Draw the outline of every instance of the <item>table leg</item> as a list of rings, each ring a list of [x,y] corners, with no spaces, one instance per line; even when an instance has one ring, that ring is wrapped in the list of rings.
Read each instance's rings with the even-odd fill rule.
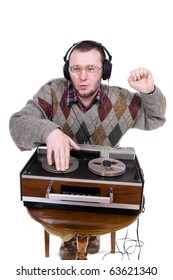
[[[111,232],[111,253],[115,253],[116,248],[115,245],[116,236],[116,232]]]
[[[87,260],[87,248],[89,236],[87,235],[77,235],[77,251],[78,249],[76,256],[76,260]]]
[[[45,230],[44,229],[45,243],[45,256],[48,257],[49,257],[49,233]]]

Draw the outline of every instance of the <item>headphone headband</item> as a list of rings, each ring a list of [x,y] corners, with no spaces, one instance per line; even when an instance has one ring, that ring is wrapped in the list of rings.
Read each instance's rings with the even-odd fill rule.
[[[108,53],[107,54],[110,62],[112,59],[112,57],[109,52],[102,44],[95,41],[89,40],[83,40],[85,41],[80,41],[76,43],[73,44],[67,51],[64,57],[63,58],[65,63],[67,61],[67,57],[70,52],[71,51],[77,46],[82,43],[90,43],[96,46],[101,49],[104,53]]]
[[[104,53],[105,57],[103,64],[103,70],[102,79],[105,80],[110,78],[112,69],[112,62],[111,64],[112,57],[107,49],[100,43],[90,40],[83,40],[85,41],[80,41],[76,43],[73,44],[67,51],[64,57],[63,58],[65,63],[63,68],[64,76],[67,80],[71,80],[69,70],[69,57],[71,53],[75,47],[82,43],[88,43],[94,45],[98,48]],[[108,57],[108,59],[106,59],[106,58],[106,53]]]

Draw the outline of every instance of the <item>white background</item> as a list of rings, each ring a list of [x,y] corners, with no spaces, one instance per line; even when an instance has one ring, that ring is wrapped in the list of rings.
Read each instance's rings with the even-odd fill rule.
[[[148,0],[143,1],[137,0],[103,0],[97,1],[89,0],[85,1],[77,0],[70,1],[42,0],[7,0],[0,3],[0,60],[1,82],[0,86],[1,98],[0,116],[1,122],[1,186],[1,201],[0,205],[1,221],[1,252],[1,275],[17,279],[26,279],[15,275],[15,270],[22,265],[26,267],[64,265],[58,258],[59,240],[53,239],[52,254],[49,259],[44,258],[43,228],[31,219],[20,201],[20,191],[19,172],[33,152],[20,152],[14,144],[10,136],[8,126],[10,116],[23,107],[28,99],[32,97],[41,86],[50,79],[62,76],[63,57],[68,49],[73,43],[86,39],[101,42],[109,51],[113,58],[113,69],[110,84],[130,88],[127,81],[130,71],[137,67],[142,66],[151,70],[155,80],[155,84],[161,88],[167,99],[167,111],[166,115],[167,121],[163,127],[151,132],[132,130],[127,133],[121,142],[121,146],[134,146],[145,175],[145,184],[146,210],[140,219],[139,237],[144,243],[139,261],[134,257],[128,262],[121,260],[120,256],[114,255],[110,257],[102,265],[101,256],[91,257],[93,263],[89,261],[82,265],[94,267],[100,264],[108,269],[113,265],[130,266],[156,266],[158,270],[158,279],[165,274],[170,278],[172,251],[172,156],[172,127],[171,123],[173,116],[172,110],[173,74],[172,68],[173,64],[173,57],[172,28],[173,24],[171,0],[158,1]],[[104,236],[102,240],[102,252],[109,251],[109,236]],[[135,227],[132,231],[132,238],[135,238]],[[42,279],[56,279],[52,277],[42,277]],[[144,279],[144,275],[140,277],[135,279]],[[38,279],[36,275],[30,279]],[[70,280],[76,278],[68,276]]]

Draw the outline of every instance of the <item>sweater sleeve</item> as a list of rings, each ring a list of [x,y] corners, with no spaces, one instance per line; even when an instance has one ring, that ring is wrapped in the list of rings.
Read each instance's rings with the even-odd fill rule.
[[[30,150],[40,145],[45,143],[46,139],[50,132],[59,127],[58,125],[51,121],[52,107],[52,103],[51,90],[50,86],[46,83],[33,98],[32,100],[29,100],[24,108],[18,112],[14,113],[11,117],[9,123],[10,133],[13,140],[18,148],[23,151],[26,150]],[[45,103],[41,106],[38,101],[39,99]]]
[[[155,89],[153,93],[149,94],[140,94],[141,100],[141,107],[137,118],[135,123],[133,127],[136,128],[144,130],[151,130],[156,129],[160,127],[165,123],[166,101],[165,97],[164,96],[158,87],[155,87]]]

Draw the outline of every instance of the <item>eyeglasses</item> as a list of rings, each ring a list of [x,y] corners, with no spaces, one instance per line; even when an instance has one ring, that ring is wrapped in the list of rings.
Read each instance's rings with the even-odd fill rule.
[[[96,75],[102,67],[101,65],[100,69],[98,66],[92,65],[80,66],[82,65],[74,65],[69,68],[69,69],[72,75],[79,75],[83,69],[84,71],[85,69],[85,72],[89,75]]]

